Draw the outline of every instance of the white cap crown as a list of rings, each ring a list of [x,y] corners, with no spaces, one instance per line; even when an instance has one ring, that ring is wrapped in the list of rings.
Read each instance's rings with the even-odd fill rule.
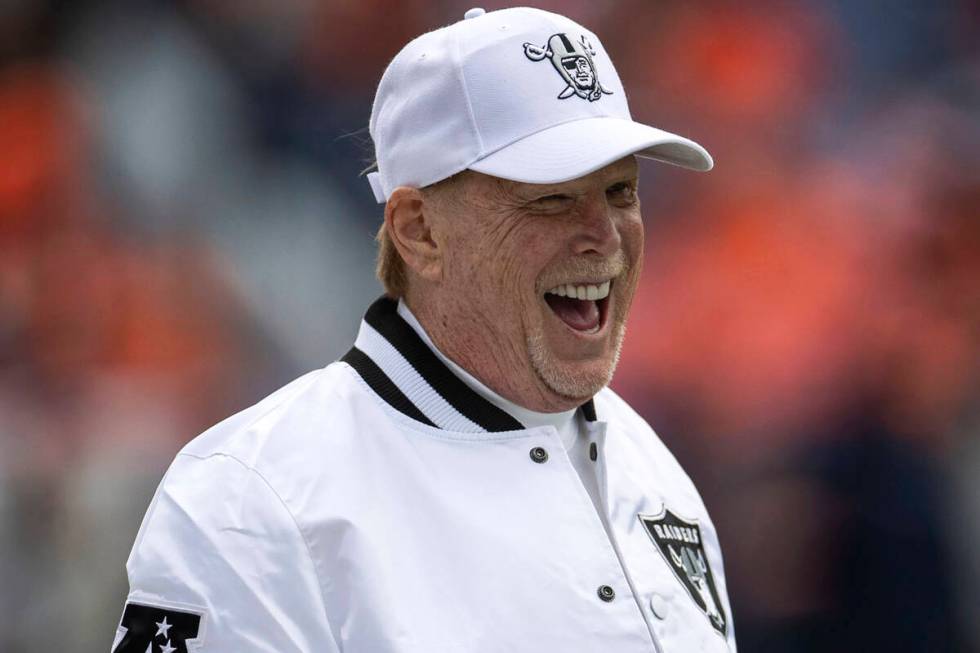
[[[711,157],[699,146],[688,140],[632,121],[622,83],[600,41],[591,31],[560,15],[529,8],[515,8],[487,13],[470,9],[465,20],[422,35],[407,44],[390,63],[380,82],[372,111],[370,132],[375,144],[378,172],[368,174],[378,202],[384,202],[396,186],[424,187],[469,168],[513,180],[541,183],[562,181],[584,175],[632,152],[697,169],[711,168]]]

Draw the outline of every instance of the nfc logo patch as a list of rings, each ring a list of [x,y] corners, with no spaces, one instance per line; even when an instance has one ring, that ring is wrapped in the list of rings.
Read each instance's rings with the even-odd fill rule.
[[[119,628],[125,632],[111,653],[191,653],[187,643],[192,641],[196,648],[202,643],[196,640],[202,635],[201,630],[203,614],[179,609],[128,602],[125,607]]]

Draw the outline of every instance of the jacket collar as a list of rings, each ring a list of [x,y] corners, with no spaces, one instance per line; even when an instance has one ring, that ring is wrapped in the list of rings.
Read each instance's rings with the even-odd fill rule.
[[[397,312],[397,301],[384,296],[373,303],[364,316],[355,345],[341,360],[349,364],[378,396],[395,409],[413,419],[429,426],[458,432],[498,432],[522,430],[526,427],[509,414],[482,397],[451,371]],[[596,421],[595,405],[591,399],[581,407],[584,419]]]

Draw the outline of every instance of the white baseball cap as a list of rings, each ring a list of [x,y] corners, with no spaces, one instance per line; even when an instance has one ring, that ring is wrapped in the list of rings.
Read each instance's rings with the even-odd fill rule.
[[[714,164],[705,148],[688,139],[632,120],[622,84],[610,59],[598,38],[590,31],[564,16],[532,8],[514,8],[488,12],[472,8],[462,21],[422,35],[408,43],[395,57],[380,80],[369,123],[379,168],[367,176],[378,202],[383,204],[397,186],[424,187],[467,169],[514,181],[532,183],[558,183],[584,176],[631,153],[695,170],[708,171]]]

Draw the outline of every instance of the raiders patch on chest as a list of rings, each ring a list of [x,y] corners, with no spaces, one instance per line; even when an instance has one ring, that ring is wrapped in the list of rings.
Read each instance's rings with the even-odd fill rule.
[[[695,603],[705,614],[712,626],[723,636],[727,636],[727,619],[716,588],[716,584],[705,553],[700,528],[697,522],[683,519],[665,508],[661,514],[654,516],[639,514],[639,519],[656,547]]]
[[[119,629],[121,637],[117,636],[118,641],[111,653],[191,653],[199,648],[203,639],[203,611],[197,611],[184,607],[178,608],[128,602],[125,607]]]

